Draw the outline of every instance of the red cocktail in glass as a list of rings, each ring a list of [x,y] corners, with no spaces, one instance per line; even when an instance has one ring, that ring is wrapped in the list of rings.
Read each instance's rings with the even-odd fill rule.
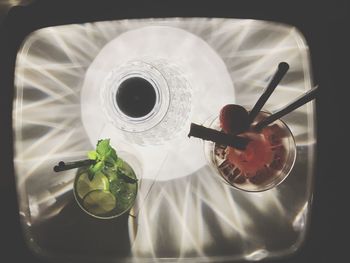
[[[237,136],[248,137],[250,141],[244,151],[233,147],[225,146],[210,142],[206,142],[205,146],[207,154],[211,163],[222,179],[230,185],[241,190],[248,191],[264,191],[273,188],[282,182],[289,174],[294,164],[296,157],[296,147],[294,138],[288,126],[281,120],[276,121],[259,131],[254,130],[254,125],[261,120],[269,116],[269,113],[261,111],[258,115],[254,122],[247,131],[240,134]],[[214,129],[221,130],[219,118],[217,118],[209,125]]]

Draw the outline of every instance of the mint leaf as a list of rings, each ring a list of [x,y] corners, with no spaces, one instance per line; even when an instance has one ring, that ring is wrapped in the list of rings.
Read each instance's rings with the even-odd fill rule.
[[[118,159],[117,155],[114,149],[112,148],[110,148],[110,149],[106,155],[105,154],[104,160],[109,167],[113,167],[117,161]]]
[[[110,151],[111,150],[109,157],[110,155],[110,159],[111,157],[115,162],[119,159],[118,158],[117,154],[114,148],[110,147]]]
[[[97,154],[98,154],[101,161],[105,162],[106,165],[110,167],[113,167],[118,159],[117,153],[116,153],[115,149],[110,146],[110,140],[108,139],[104,139],[106,140],[100,140],[97,145],[96,150]]]
[[[94,165],[90,166],[87,172],[88,172],[88,176],[90,180],[91,181],[94,177],[96,173],[102,171],[103,167],[104,167],[104,163],[101,161],[99,162],[98,162]]]
[[[92,151],[88,152],[88,158],[92,160],[97,160],[99,156],[99,154],[95,151]]]
[[[103,157],[104,156],[108,154],[108,152],[111,148],[110,143],[110,139],[106,139],[102,140],[99,140],[97,144],[96,151],[99,154]]]
[[[104,166],[104,163],[101,161],[98,162],[94,165],[93,166],[91,169],[92,172],[96,173],[102,170]]]
[[[122,168],[124,164],[124,161],[122,159],[118,158],[115,164],[116,168]]]
[[[90,166],[87,170],[89,180],[92,181],[94,177],[95,174],[92,170],[93,164],[92,166]]]
[[[95,173],[99,172],[100,171],[106,167],[104,166],[110,167],[114,167],[119,159],[118,158],[117,154],[114,148],[111,147],[110,143],[110,139],[101,139],[103,140],[99,140],[96,147],[96,151],[90,151],[88,154],[89,159],[94,160],[97,162],[89,168],[89,178],[93,178]]]

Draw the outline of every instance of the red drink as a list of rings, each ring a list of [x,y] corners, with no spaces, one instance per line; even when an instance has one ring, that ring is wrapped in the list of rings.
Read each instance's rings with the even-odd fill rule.
[[[262,191],[267,190],[279,184],[286,178],[294,164],[296,153],[296,148],[294,138],[291,132],[285,123],[280,120],[278,120],[258,132],[251,129],[239,135],[251,139],[245,150],[239,150],[231,147],[215,144],[211,151],[212,161],[215,166],[224,180],[231,185],[242,190],[249,191]],[[253,127],[255,123],[269,115],[265,112],[260,112],[252,126]],[[214,128],[220,128],[218,121],[217,119],[213,124]]]

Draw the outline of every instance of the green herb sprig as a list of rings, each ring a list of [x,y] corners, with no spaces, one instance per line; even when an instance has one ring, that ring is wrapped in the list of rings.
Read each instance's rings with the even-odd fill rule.
[[[87,169],[88,176],[90,180],[93,180],[94,176],[99,172],[105,173],[107,177],[109,177],[107,172],[104,170],[111,169],[116,170],[116,175],[121,179],[127,183],[136,183],[138,180],[129,176],[122,170],[123,164],[123,160],[119,158],[117,154],[115,149],[110,145],[110,139],[102,139],[97,142],[96,150],[88,152],[88,160],[85,160],[67,163],[61,162],[53,168],[55,172],[58,172],[81,167],[85,166],[89,166]]]
[[[110,139],[102,139],[104,140],[99,140],[96,147],[96,149],[97,150],[88,152],[88,157],[91,161],[92,160],[96,162],[88,167],[88,172],[89,178],[91,181],[96,173],[101,171],[106,167],[113,167],[117,164],[118,158],[117,154],[115,150],[110,144]]]

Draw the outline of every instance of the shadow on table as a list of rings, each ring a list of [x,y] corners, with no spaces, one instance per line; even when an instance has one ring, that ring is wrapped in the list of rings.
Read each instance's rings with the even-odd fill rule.
[[[74,199],[72,192],[69,192],[70,196],[66,206],[60,211],[58,215],[37,225],[33,225],[31,229],[32,237],[41,249],[54,257],[58,255],[65,256],[69,255],[73,257],[84,258],[114,258],[127,257],[130,253],[130,242],[128,230],[128,220],[129,214],[126,213],[117,218],[108,220],[98,219],[92,217],[83,212]]]

